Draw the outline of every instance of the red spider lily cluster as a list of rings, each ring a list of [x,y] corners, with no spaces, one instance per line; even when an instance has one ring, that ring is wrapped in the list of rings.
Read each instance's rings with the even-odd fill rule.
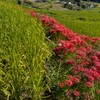
[[[41,15],[37,14],[33,11],[30,10],[26,12],[30,14],[34,17],[37,17],[38,20],[41,20],[44,26],[47,26],[50,31],[52,37],[55,33],[58,36],[59,33],[60,35],[60,37],[58,37],[58,45],[59,44],[54,50],[54,51],[59,58],[57,61],[64,62],[65,62],[66,66],[72,65],[73,67],[70,73],[70,75],[67,75],[66,79],[62,81],[59,82],[58,86],[62,88],[66,88],[64,87],[69,86],[68,88],[67,95],[73,93],[76,97],[84,94],[86,97],[86,98],[88,97],[92,98],[90,94],[92,93],[90,92],[87,93],[91,93],[86,96],[88,94],[84,92],[82,94],[80,88],[78,90],[78,87],[75,90],[74,85],[79,87],[81,86],[91,88],[91,87],[95,87],[96,82],[97,83],[99,84],[100,78],[100,51],[99,53],[100,47],[100,38],[98,37],[92,38],[88,36],[82,35],[75,33],[71,30],[67,29],[66,27],[61,24],[59,24],[56,20],[45,15]],[[69,55],[70,54],[73,56],[69,57]],[[97,92],[100,93],[99,89]],[[71,91],[70,93],[70,89],[71,87]]]

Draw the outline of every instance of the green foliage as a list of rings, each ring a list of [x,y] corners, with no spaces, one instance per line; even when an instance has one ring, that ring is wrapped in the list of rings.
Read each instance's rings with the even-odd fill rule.
[[[30,1],[24,1],[24,3],[31,5],[32,5],[34,4]]]
[[[64,3],[64,8],[68,8],[68,3],[66,3],[65,5]]]
[[[47,89],[47,86],[45,85],[46,79],[45,73],[46,75],[45,68],[45,61],[49,58],[50,54],[49,50],[45,42],[45,38],[44,31],[43,27],[42,27],[40,22],[37,23],[34,18],[33,18],[24,12],[18,7],[18,10],[17,7],[10,4],[7,5],[7,4],[0,2],[0,99],[3,98],[7,100],[21,100],[23,99],[28,100],[26,99],[36,100],[41,99]]]
[[[98,4],[94,4],[94,8],[98,6]]]
[[[87,4],[83,4],[80,6],[84,9],[88,8],[87,7]]]
[[[68,8],[70,10],[74,9],[72,8],[74,7],[70,4],[66,3],[65,5],[64,3],[64,8]]]
[[[70,4],[69,3],[68,8],[69,10],[73,10],[73,6]]]

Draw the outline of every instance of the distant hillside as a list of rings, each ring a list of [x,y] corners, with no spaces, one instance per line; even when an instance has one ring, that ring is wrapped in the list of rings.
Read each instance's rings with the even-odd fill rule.
[[[96,2],[100,3],[100,0],[91,0],[89,1],[91,2]],[[90,0],[84,0],[82,1],[88,1]]]

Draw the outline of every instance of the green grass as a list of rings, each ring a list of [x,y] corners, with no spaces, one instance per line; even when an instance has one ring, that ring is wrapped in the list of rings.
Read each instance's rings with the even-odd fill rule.
[[[5,3],[1,3],[0,1],[1,5],[0,3],[0,99],[3,98],[7,99],[8,100],[19,100],[26,99],[24,100],[31,98],[31,100],[36,100],[41,99],[44,94],[45,90],[46,92],[47,87],[45,84],[45,73],[46,73],[44,69],[45,69],[45,62],[48,58],[50,55],[49,49],[45,43],[45,36],[43,27],[42,27],[40,22],[37,23],[34,18],[19,9],[14,5],[8,5],[8,7]]]

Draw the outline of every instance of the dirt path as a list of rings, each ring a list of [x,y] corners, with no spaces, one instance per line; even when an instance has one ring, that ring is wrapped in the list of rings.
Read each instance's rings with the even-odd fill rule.
[[[68,10],[65,8],[61,7],[61,4],[54,4],[53,3],[52,8],[48,9],[51,10]]]

